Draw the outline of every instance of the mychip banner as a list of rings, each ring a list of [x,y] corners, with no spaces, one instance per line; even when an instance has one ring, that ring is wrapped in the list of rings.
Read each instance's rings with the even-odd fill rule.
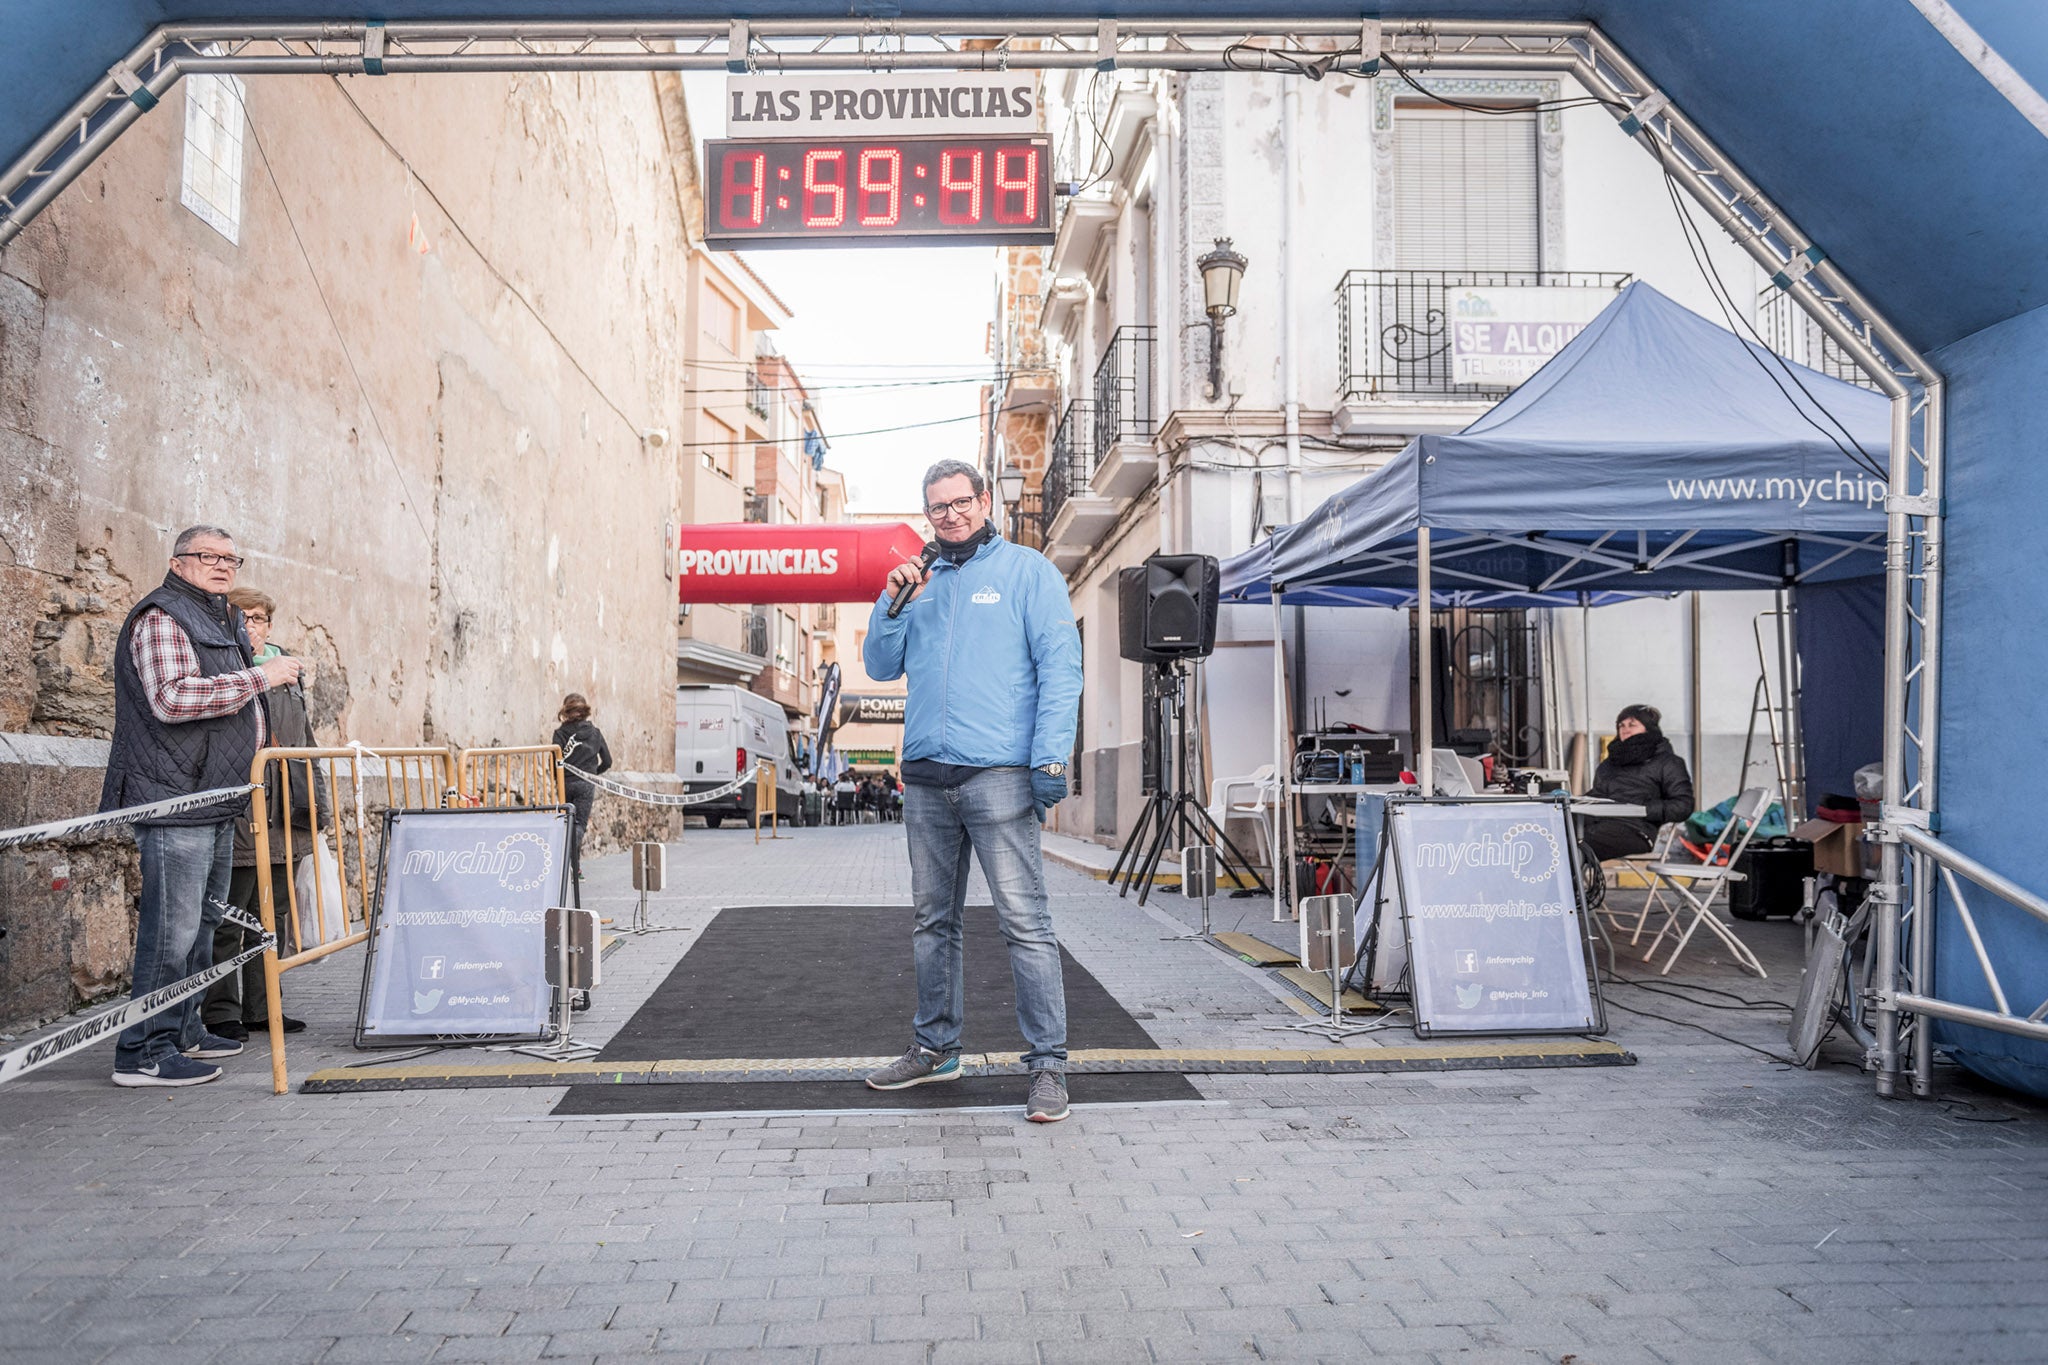
[[[1391,855],[1398,878],[1411,976],[1417,1034],[1599,1032],[1605,1028],[1591,997],[1575,878],[1575,856],[1563,805],[1537,801],[1428,802],[1390,801]]]
[[[356,1040],[358,1046],[414,1042],[424,1038],[540,1038],[546,1031],[551,1001],[544,974],[544,921],[547,908],[564,904],[569,811],[565,806],[388,812]]]

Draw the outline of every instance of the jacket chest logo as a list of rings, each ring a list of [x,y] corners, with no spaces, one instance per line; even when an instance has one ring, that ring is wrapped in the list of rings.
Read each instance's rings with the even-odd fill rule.
[[[994,587],[983,587],[975,592],[970,600],[977,604],[987,605],[999,603],[1001,599],[1000,593]]]

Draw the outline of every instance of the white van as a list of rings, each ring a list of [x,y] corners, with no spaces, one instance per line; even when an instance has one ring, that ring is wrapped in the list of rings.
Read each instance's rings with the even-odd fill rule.
[[[690,794],[726,785],[743,771],[751,773],[763,757],[774,760],[778,817],[792,821],[801,810],[801,777],[791,753],[787,717],[781,707],[743,687],[732,685],[678,686],[676,714],[676,771]],[[704,818],[708,827],[715,829],[728,817],[752,823],[756,788],[751,781],[733,794],[684,809]]]

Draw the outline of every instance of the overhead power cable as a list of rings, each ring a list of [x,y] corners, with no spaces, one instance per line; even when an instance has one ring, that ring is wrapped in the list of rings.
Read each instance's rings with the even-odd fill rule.
[[[1862,450],[1851,432],[1803,383],[1790,363],[1770,348],[1733,303],[1733,297],[1711,259],[1703,233],[1686,208],[1669,163],[1660,157],[1666,188],[1688,250],[1743,352],[1757,365],[1803,421],[1830,441],[1844,458],[1882,482],[1888,482],[1889,474]],[[1819,423],[1777,377],[1781,370],[1811,405],[1842,433],[1840,437]],[[1755,342],[1755,348],[1742,338],[1743,331]]]
[[[405,502],[421,532],[431,555],[434,545],[433,539],[399,462],[331,304],[322,285],[308,249],[269,161],[255,122],[244,102],[239,81],[226,81],[225,86],[235,97],[249,131],[251,142],[272,188],[342,354],[353,378],[376,435],[405,497]]]
[[[857,431],[832,433],[830,439],[840,441],[856,437],[880,435],[965,422],[979,422],[987,415],[980,411],[962,415]],[[802,442],[803,436],[723,441],[699,441],[681,443],[692,448],[710,449],[731,447],[741,448]],[[1043,410],[1044,404],[1026,403],[1007,406],[996,410],[997,414],[1038,409]]]
[[[635,421],[604,389],[567,344],[553,329],[530,298],[514,284],[475,240],[419,171],[354,99],[338,76],[331,76],[334,86],[365,126],[404,167],[440,212],[444,219],[490,273],[522,306],[555,344],[565,358],[602,402],[615,413],[637,440],[645,424]]]

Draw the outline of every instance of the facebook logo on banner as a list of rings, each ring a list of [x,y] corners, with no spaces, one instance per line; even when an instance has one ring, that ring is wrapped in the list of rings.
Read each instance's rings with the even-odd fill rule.
[[[422,959],[420,973],[420,978],[424,980],[439,980],[445,975],[445,958],[441,956],[429,956]]]
[[[1460,949],[1454,954],[1456,963],[1455,970],[1458,974],[1475,974],[1478,970],[1478,954],[1476,950],[1470,949]]]

